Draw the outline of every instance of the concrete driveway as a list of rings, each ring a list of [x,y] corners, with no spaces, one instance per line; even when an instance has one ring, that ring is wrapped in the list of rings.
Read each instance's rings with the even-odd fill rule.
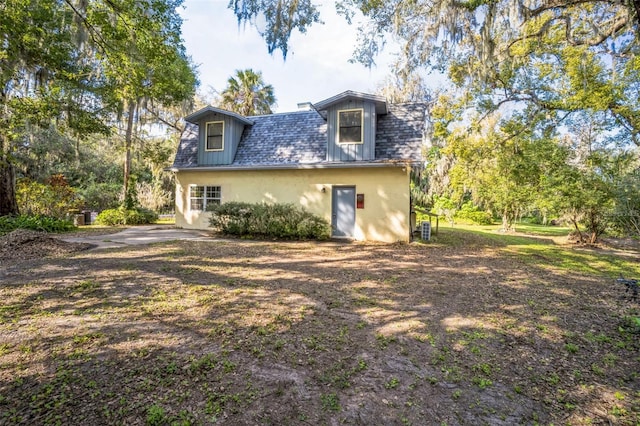
[[[135,226],[113,234],[101,235],[89,235],[80,237],[64,238],[60,238],[62,241],[87,243],[97,246],[93,249],[101,249],[121,247],[128,245],[139,245],[176,240],[187,240],[198,241],[211,240],[211,234],[204,230],[192,230],[176,228],[172,226],[154,225],[147,225],[143,226]]]

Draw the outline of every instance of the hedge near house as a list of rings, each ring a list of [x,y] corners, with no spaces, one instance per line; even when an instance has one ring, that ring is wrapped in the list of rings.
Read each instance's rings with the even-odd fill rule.
[[[139,208],[127,209],[123,207],[120,207],[116,209],[108,209],[101,212],[97,217],[95,223],[101,225],[113,226],[122,225],[136,225],[149,224],[154,222],[158,219],[158,215],[154,212],[143,208]]]
[[[214,230],[228,235],[294,239],[328,239],[330,235],[330,225],[326,220],[291,204],[272,204],[260,203],[256,204],[241,202],[230,202],[218,205],[209,205],[208,209],[212,214],[210,220],[210,225]]]

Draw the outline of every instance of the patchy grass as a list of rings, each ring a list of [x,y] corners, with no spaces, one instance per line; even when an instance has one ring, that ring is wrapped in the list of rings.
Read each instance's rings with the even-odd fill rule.
[[[522,233],[529,235],[536,236],[561,237],[565,237],[572,232],[574,228],[565,226],[555,226],[532,224],[523,223],[519,223],[515,226],[517,232]]]
[[[0,284],[0,424],[178,424],[182,425],[231,424],[604,424],[637,425],[640,421],[640,308],[614,281],[619,274],[639,278],[638,253],[598,249],[578,249],[560,244],[554,236],[501,235],[490,229],[442,228],[432,243],[404,245],[233,241],[179,242],[90,252],[1,266]]]

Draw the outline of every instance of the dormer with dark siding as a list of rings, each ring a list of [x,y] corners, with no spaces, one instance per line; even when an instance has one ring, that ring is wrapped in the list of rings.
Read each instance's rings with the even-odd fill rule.
[[[186,117],[185,120],[198,126],[198,149],[197,162],[198,166],[224,165],[228,165],[233,163],[239,143],[246,125],[253,125],[252,121],[238,114],[213,107],[208,106]]]
[[[376,124],[378,115],[384,115],[388,113],[386,101],[383,97],[350,91],[347,91],[328,99],[314,104],[315,109],[327,120],[327,161],[366,161],[375,159]]]

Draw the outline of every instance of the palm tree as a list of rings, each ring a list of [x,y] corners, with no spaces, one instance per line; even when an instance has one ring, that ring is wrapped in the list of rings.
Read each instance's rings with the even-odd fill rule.
[[[244,70],[236,70],[236,74],[228,79],[227,86],[222,93],[221,107],[245,116],[268,114],[272,113],[271,107],[276,105],[276,101],[273,86],[264,84],[261,72],[255,72],[251,69]]]

